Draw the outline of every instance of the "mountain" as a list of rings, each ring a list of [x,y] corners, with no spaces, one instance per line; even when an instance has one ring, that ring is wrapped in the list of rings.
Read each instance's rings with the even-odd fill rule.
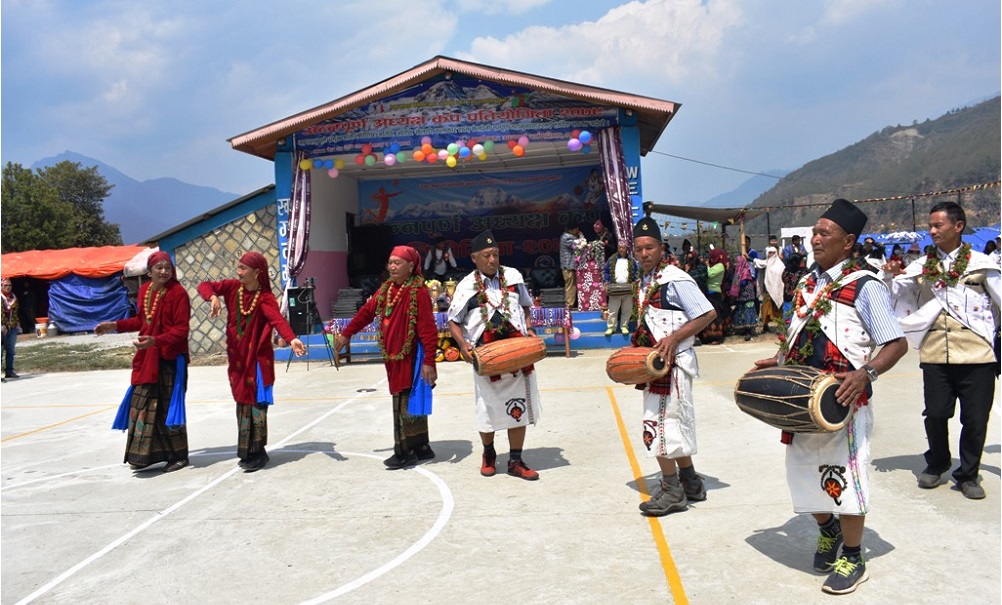
[[[161,178],[139,181],[100,161],[71,151],[67,151],[58,155],[42,159],[31,165],[32,169],[52,166],[63,161],[78,163],[83,168],[97,167],[97,172],[103,176],[113,187],[103,206],[105,221],[119,224],[124,244],[138,243],[214,208],[236,199],[239,195],[208,187],[193,185],[174,178]]]
[[[752,207],[769,208],[771,230],[775,232],[780,227],[811,226],[827,204],[837,197],[863,201],[862,207],[869,216],[867,231],[876,233],[927,228],[928,211],[933,204],[943,201],[958,201],[964,207],[970,227],[995,225],[1000,219],[999,188],[1002,140],[1002,99],[997,96],[975,105],[952,110],[940,117],[906,125],[889,126],[850,146],[808,163],[787,175],[752,202]],[[766,233],[766,218],[762,216],[746,223],[746,232]],[[942,195],[921,195],[984,185],[972,191]]]
[[[739,208],[744,206],[749,198],[753,200],[776,184],[777,180],[788,174],[789,170],[770,170],[763,173],[770,176],[757,175],[747,180],[731,191],[718,195],[699,204],[699,206],[709,208]]]

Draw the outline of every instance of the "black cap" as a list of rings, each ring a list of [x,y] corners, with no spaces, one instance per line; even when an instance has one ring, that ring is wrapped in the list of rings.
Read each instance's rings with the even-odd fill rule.
[[[861,235],[868,219],[867,215],[860,210],[853,204],[847,200],[840,198],[833,201],[831,205],[820,218],[828,219],[837,224],[847,233],[855,235],[857,237]]]
[[[490,230],[485,230],[476,236],[471,243],[471,252],[477,252],[489,248],[498,247],[497,241]]]
[[[645,217],[641,219],[634,225],[633,234],[634,240],[638,237],[652,237],[660,242],[662,238],[660,229],[656,221],[649,217]]]

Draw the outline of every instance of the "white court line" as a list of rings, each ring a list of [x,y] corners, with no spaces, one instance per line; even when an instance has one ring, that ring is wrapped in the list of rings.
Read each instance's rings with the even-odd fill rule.
[[[66,477],[104,469],[121,467],[123,463],[114,464],[90,468],[82,469],[50,476],[43,477],[7,486],[0,488],[0,491],[6,491],[37,483],[50,481]]]
[[[16,603],[15,605],[25,605],[42,596],[85,567],[109,553],[122,544],[127,542],[154,524],[219,484],[236,473],[240,468],[234,467],[206,485],[167,508],[155,514],[154,516],[56,577]],[[278,443],[276,447],[280,446],[291,438],[314,426],[359,398],[357,395],[345,401],[306,426],[294,432]],[[385,378],[372,386],[378,386],[387,380]]]
[[[354,590],[376,579],[402,564],[422,550],[438,536],[448,522],[454,509],[454,499],[446,483],[439,477],[433,473],[421,467],[415,467],[414,470],[423,475],[430,480],[438,487],[440,496],[442,500],[442,507],[433,525],[421,538],[392,560],[372,571],[332,591],[304,602],[302,605],[313,605],[324,603]],[[353,455],[379,459],[377,455],[343,452],[349,456]]]

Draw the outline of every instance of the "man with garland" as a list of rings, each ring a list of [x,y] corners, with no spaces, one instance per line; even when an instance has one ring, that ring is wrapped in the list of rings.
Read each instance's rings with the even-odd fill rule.
[[[532,299],[518,270],[500,265],[498,245],[491,231],[484,231],[472,240],[471,258],[477,268],[457,285],[448,314],[450,330],[465,360],[472,363],[473,347],[513,337],[536,335],[529,325]],[[507,467],[507,474],[527,480],[537,480],[540,476],[521,459],[527,426],[537,424],[541,411],[536,376],[532,365],[517,372],[498,376],[474,376],[476,404],[476,422],[483,446],[481,474],[487,478],[496,474],[496,452],[494,441],[496,431],[507,430],[510,447],[510,455]]]
[[[349,343],[351,337],[377,319],[378,335],[377,339],[386,370],[391,395],[394,432],[394,454],[383,462],[391,471],[416,464],[420,460],[432,460],[435,455],[430,446],[427,414],[409,414],[408,405],[412,390],[416,363],[420,363],[421,378],[433,387],[437,378],[435,359],[437,345],[437,332],[430,295],[421,273],[420,255],[413,247],[397,246],[391,250],[386,267],[389,277],[358,311],[352,320],[337,337],[334,347],[337,352]],[[423,348],[421,359],[416,358],[419,342]]]
[[[973,250],[970,244],[961,241],[966,221],[964,209],[956,202],[942,202],[930,209],[930,234],[937,249],[905,267],[895,261],[886,263],[879,274],[890,286],[902,327],[911,345],[920,350],[920,364],[923,374],[925,408],[923,414],[929,449],[924,454],[926,467],[918,479],[918,487],[925,489],[937,488],[952,462],[949,443],[948,424],[960,399],[960,465],[952,474],[962,494],[969,499],[981,499],[986,496],[980,482],[979,471],[999,367],[994,344],[999,329],[1000,269],[988,256]]]
[[[848,594],[868,578],[861,547],[865,517],[871,506],[868,473],[870,436],[873,420],[871,407],[872,381],[895,365],[908,349],[903,334],[892,312],[888,291],[865,266],[865,261],[852,260],[852,249],[868,217],[849,201],[837,198],[816,222],[811,240],[815,263],[799,282],[778,356],[755,362],[758,368],[778,365],[807,365],[831,374],[842,383],[835,392],[838,404],[855,407],[844,428],[831,433],[783,433],[781,441],[786,445],[786,470],[795,512],[813,514],[820,530],[813,565],[815,571],[830,572],[821,589],[828,594]]]
[[[660,229],[653,219],[645,217],[634,226],[634,253],[642,273],[636,288],[636,330],[632,338],[633,346],[654,347],[671,371],[664,378],[636,387],[643,390],[644,412],[642,426],[643,441],[650,457],[656,457],[661,473],[659,484],[648,500],[640,504],[641,513],[651,516],[660,516],[687,509],[689,501],[702,501],[706,499],[706,491],[701,477],[695,472],[692,457],[696,452],[695,421],[691,382],[698,376],[698,365],[694,349],[694,337],[716,318],[716,311],[690,275],[663,260]]]
[[[606,336],[611,336],[619,324],[623,335],[629,334],[629,322],[633,313],[633,284],[639,275],[639,265],[630,253],[630,242],[622,241],[617,243],[617,254],[609,259],[604,265],[603,278],[606,290],[606,301],[607,325]]]

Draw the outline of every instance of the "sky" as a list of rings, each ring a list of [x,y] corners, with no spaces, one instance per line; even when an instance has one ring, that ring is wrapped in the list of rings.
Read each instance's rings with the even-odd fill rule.
[[[793,169],[859,141],[886,126],[911,124],[999,95],[1002,84],[999,0],[809,0],[652,0],[628,2],[589,0],[358,0],[277,2],[273,0],[137,2],[130,0],[4,0],[0,6],[0,160],[25,165],[69,150],[100,160],[139,180],[169,177],[242,195],[275,181],[272,162],[231,149],[227,139],[370,86],[439,55],[677,102],[680,110],[642,163],[643,198],[666,204],[693,204],[731,190],[756,173]]]

